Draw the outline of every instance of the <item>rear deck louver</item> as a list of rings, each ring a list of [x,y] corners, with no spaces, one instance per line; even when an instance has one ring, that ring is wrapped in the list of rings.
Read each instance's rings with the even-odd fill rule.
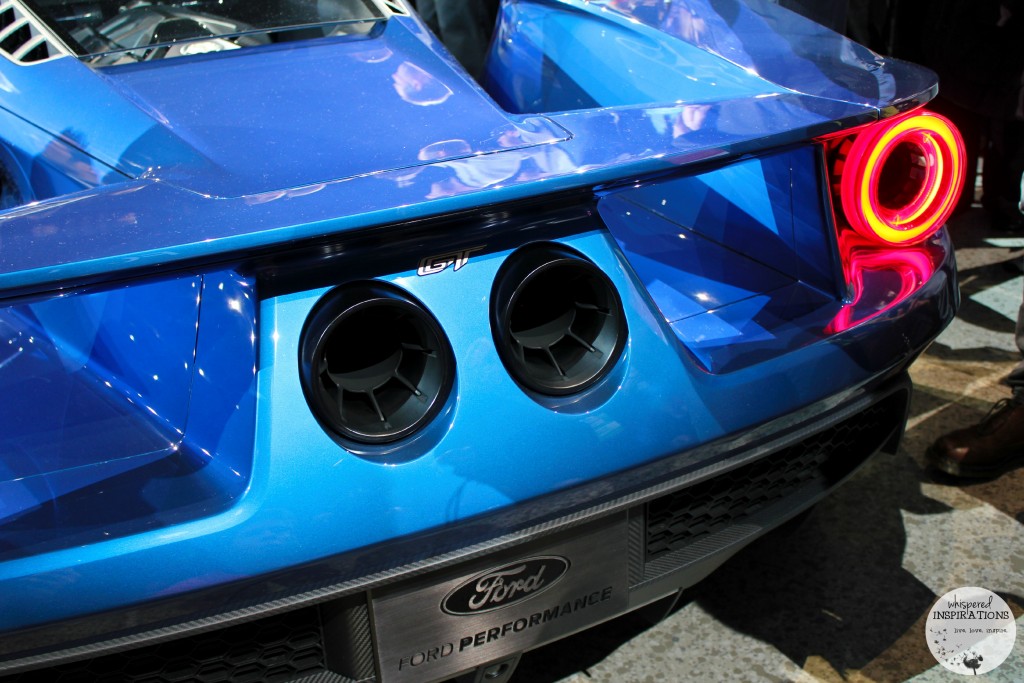
[[[0,52],[12,61],[23,64],[39,62],[52,58],[71,54],[49,29],[35,15],[19,2],[0,2]]]

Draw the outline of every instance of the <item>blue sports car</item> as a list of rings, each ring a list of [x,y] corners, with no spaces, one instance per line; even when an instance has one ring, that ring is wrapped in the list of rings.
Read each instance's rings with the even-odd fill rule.
[[[0,25],[0,677],[4,681],[376,681],[507,680],[522,652],[672,595],[698,581],[756,537],[816,503],[878,451],[895,452],[905,423],[911,388],[906,368],[953,317],[958,301],[953,252],[944,226],[964,180],[964,145],[950,122],[921,108],[938,93],[933,72],[879,55],[766,0],[502,0],[482,72],[472,77],[403,0],[1,0]]]

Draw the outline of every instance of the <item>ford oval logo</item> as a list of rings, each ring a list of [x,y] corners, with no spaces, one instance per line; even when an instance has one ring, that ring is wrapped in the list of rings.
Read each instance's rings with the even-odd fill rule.
[[[462,616],[478,614],[495,610],[523,601],[546,590],[564,576],[570,565],[569,559],[558,556],[540,556],[518,561],[478,575],[449,592],[441,603],[442,610],[450,615]]]

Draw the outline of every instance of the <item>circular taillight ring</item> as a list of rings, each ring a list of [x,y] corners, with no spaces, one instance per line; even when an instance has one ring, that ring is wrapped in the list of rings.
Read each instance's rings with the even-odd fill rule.
[[[843,210],[851,227],[864,236],[893,246],[921,242],[941,227],[952,213],[964,181],[965,151],[961,135],[947,118],[928,112],[893,119],[867,128],[856,137],[848,153],[841,180],[840,193]]]

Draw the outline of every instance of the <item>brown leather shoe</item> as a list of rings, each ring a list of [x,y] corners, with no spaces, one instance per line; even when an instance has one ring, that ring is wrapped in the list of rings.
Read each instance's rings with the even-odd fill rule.
[[[927,451],[926,458],[931,465],[953,476],[977,478],[988,478],[997,476],[1024,463],[1024,403],[1014,399],[1005,399],[995,404],[984,419],[976,425],[954,431],[939,438]]]

